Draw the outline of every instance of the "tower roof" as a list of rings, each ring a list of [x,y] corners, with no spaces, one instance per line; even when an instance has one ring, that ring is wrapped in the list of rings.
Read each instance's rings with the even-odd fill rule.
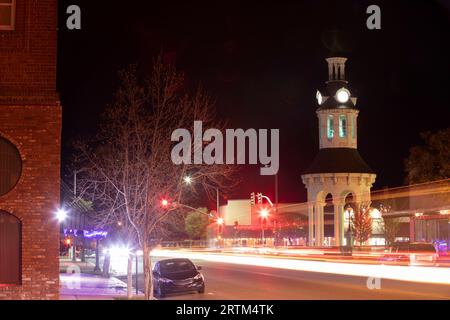
[[[349,148],[324,148],[319,151],[310,167],[303,174],[324,173],[375,173],[365,162],[360,155],[357,149]]]
[[[320,93],[323,98],[322,102],[319,102],[318,110],[347,108],[348,109],[356,109],[356,98],[352,90],[349,86],[345,76],[345,65],[347,58],[337,56],[339,57],[330,57],[326,59],[328,66],[328,79],[325,86],[319,90]],[[342,88],[349,94],[349,98],[346,102],[341,102],[337,100],[336,95]]]

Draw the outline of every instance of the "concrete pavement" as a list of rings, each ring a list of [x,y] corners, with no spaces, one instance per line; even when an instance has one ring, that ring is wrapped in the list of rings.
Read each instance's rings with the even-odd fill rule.
[[[126,283],[113,276],[109,277],[110,278],[103,277],[99,274],[94,273],[94,264],[87,262],[73,262],[67,259],[60,259],[60,300],[113,300],[118,297],[126,297],[127,293]]]

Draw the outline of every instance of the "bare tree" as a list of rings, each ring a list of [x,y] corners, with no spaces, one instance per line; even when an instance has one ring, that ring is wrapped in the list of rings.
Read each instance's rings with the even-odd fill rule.
[[[370,203],[361,203],[356,205],[354,209],[354,214],[352,219],[353,233],[356,240],[361,245],[369,239],[372,233],[373,221],[370,212]]]
[[[93,201],[97,214],[97,223],[102,226],[115,227],[118,221],[129,227],[127,237],[135,247],[141,248],[143,252],[145,293],[147,299],[153,299],[153,293],[150,252],[152,247],[163,234],[165,225],[170,225],[182,209],[182,203],[187,201],[195,192],[195,187],[187,187],[183,182],[183,177],[188,174],[197,186],[202,186],[210,194],[209,184],[225,190],[232,186],[231,181],[237,167],[226,165],[175,165],[171,159],[171,150],[173,146],[171,135],[175,129],[185,128],[191,131],[195,120],[201,120],[204,126],[222,129],[224,125],[215,120],[214,101],[201,87],[191,95],[184,89],[184,76],[171,65],[164,64],[160,55],[154,62],[151,76],[146,82],[138,79],[136,66],[120,73],[121,84],[112,103],[105,112],[100,132],[95,140],[77,144],[78,156],[78,166],[83,168],[83,175],[80,179],[82,197]],[[136,244],[132,243],[135,237]]]
[[[385,245],[390,246],[388,245],[392,245],[395,241],[395,239],[400,228],[400,224],[399,220],[394,217],[388,217],[387,215],[391,210],[391,206],[389,205],[385,205],[381,204],[380,207],[380,211],[382,212],[383,222],[383,231],[385,239]]]

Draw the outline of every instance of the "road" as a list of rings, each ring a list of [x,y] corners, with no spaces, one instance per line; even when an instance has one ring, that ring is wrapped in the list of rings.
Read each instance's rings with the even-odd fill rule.
[[[202,272],[205,278],[206,290],[205,294],[192,293],[171,295],[163,299],[195,300],[210,299],[236,299],[240,300],[251,299],[259,299],[263,300],[270,299],[356,299],[450,299],[450,285],[442,285],[382,279],[380,289],[368,289],[367,284],[367,278],[305,271],[279,269],[277,268],[243,265],[201,260],[192,260],[196,264],[202,266]],[[139,287],[143,288],[143,278],[139,276]]]

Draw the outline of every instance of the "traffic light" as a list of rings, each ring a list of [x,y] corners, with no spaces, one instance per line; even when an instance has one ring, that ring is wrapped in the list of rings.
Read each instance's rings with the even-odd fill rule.
[[[222,235],[224,222],[223,218],[219,217],[219,219],[218,217],[216,221],[218,228],[218,236],[221,236]]]
[[[163,208],[167,208],[169,204],[169,201],[166,199],[162,199],[161,201],[161,205]]]
[[[258,204],[262,204],[262,193],[257,193],[257,198]]]
[[[255,205],[255,194],[253,191],[251,194],[251,198],[250,199],[251,201],[251,205]]]

